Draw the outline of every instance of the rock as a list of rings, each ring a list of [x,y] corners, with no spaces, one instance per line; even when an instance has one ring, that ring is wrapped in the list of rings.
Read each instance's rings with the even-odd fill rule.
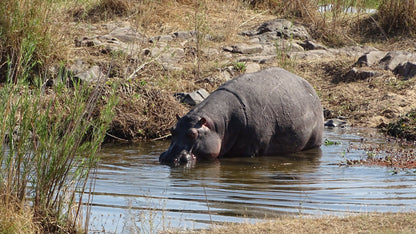
[[[78,80],[90,83],[99,81],[101,79],[105,76],[102,72],[99,66],[92,66],[92,67],[85,71],[75,74],[73,78],[76,80]]]
[[[312,50],[310,51],[296,52],[292,52],[288,53],[288,57],[291,59],[308,60],[306,61],[318,60],[322,60],[323,58],[328,59],[335,59],[337,55],[331,50]]]
[[[168,42],[173,40],[173,37],[169,35],[163,35],[159,36],[151,37],[149,40],[149,42],[153,43],[160,42]]]
[[[391,51],[393,52],[389,52],[380,60],[379,65],[384,69],[394,71],[398,65],[403,64],[410,61],[415,61],[416,63],[416,54],[404,51]]]
[[[314,41],[310,40],[305,40],[301,42],[296,43],[299,45],[305,50],[324,50],[328,49],[324,46]]]
[[[296,25],[291,22],[291,21],[284,19],[276,19],[264,23],[254,31],[248,32],[243,33],[243,35],[251,36],[256,35],[265,34],[263,33],[271,32],[275,33],[278,36],[284,38],[289,38],[305,40],[310,38],[310,36],[306,29],[306,28],[301,25]]]
[[[176,39],[185,40],[191,38],[195,35],[195,32],[193,31],[181,31],[177,32],[173,33],[173,34]]]
[[[263,46],[259,44],[249,44],[242,43],[234,45],[233,45],[230,47],[224,47],[224,50],[230,52],[234,53],[247,54],[252,54],[261,53],[263,49]]]
[[[323,110],[323,114],[325,119],[329,118],[333,115],[331,110],[328,109],[324,107]]]
[[[246,66],[245,73],[253,73],[258,71],[261,70],[261,66],[257,63],[249,62],[245,64],[247,65]]]
[[[164,65],[168,65],[173,66],[173,65],[178,63],[185,56],[185,52],[184,49],[177,47],[162,46],[163,47],[155,47],[149,48],[144,50],[144,54],[148,56],[150,56],[158,59],[156,60]],[[173,69],[168,69],[171,70]]]
[[[260,64],[266,64],[264,63],[272,62],[275,58],[277,56],[273,55],[267,55],[263,56],[257,56],[245,57],[241,57],[237,59],[237,62],[252,62]]]
[[[203,54],[209,57],[218,55],[219,53],[219,51],[215,48],[203,48],[201,49],[203,53]]]
[[[353,57],[359,57],[363,54],[368,53],[368,52],[377,50],[376,48],[369,46],[347,46],[337,49],[328,49],[330,50],[334,53],[338,55]]]
[[[304,51],[304,48],[297,43],[293,41],[287,40],[277,40],[274,45],[275,49],[275,53],[277,53],[277,51],[279,51],[283,53],[297,52]]]
[[[121,41],[125,43],[141,42],[145,42],[146,40],[146,36],[143,34],[136,32],[136,30],[135,30],[130,27],[115,27],[110,33],[111,36],[116,38]]]
[[[96,37],[83,37],[83,38],[79,40],[80,39],[75,39],[75,46],[78,47],[90,47],[97,46],[103,43]]]
[[[351,69],[351,70],[344,75],[343,80],[345,82],[349,82],[359,80],[363,80],[377,75],[375,71],[370,70],[366,70],[354,68]]]
[[[334,127],[338,127],[343,128],[348,126],[346,121],[345,120],[337,119],[330,119],[328,120],[324,123],[325,128],[326,127],[330,127],[330,128]]]
[[[416,62],[415,62],[407,61],[409,62],[402,63],[397,66],[396,67],[392,72],[398,75],[402,76],[406,78],[410,78],[416,76]]]
[[[386,56],[387,52],[381,51],[370,51],[361,56],[358,60],[354,65],[355,66],[360,66],[358,67],[367,66],[372,66],[379,63],[379,62],[382,58]]]
[[[209,96],[209,93],[204,89],[199,89],[199,90],[189,93],[175,93],[174,96],[176,98],[182,103],[188,104],[189,105],[194,106],[198,104],[203,101],[203,100]]]
[[[231,68],[227,68],[223,70],[220,71],[220,78],[224,80],[225,81],[231,80],[234,75],[234,72],[232,66]]]

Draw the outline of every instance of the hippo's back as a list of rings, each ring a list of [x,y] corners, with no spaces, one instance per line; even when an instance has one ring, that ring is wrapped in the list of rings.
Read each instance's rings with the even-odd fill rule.
[[[296,152],[304,149],[316,147],[320,145],[322,141],[323,125],[323,116],[322,107],[319,98],[311,85],[302,78],[281,68],[270,68],[257,72],[243,75],[224,84],[217,91],[225,91],[233,93],[240,100],[245,112],[247,123],[246,129],[243,133],[246,137],[241,137],[241,141],[236,146],[237,148],[245,144],[254,144],[257,148],[255,154],[269,155],[279,153]],[[238,153],[242,149],[236,149]]]

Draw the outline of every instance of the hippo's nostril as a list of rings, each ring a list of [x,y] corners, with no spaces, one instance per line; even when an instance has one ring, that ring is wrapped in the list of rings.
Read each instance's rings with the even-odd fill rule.
[[[180,164],[185,164],[189,162],[189,158],[186,156],[181,156],[179,160]]]

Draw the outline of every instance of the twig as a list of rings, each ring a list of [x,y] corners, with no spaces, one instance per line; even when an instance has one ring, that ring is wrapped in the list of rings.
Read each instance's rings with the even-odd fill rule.
[[[106,135],[107,135],[113,138],[121,141],[129,142],[131,141],[118,137],[113,135],[107,132],[106,131]]]
[[[239,27],[240,27],[246,24],[257,17],[263,14],[264,14],[270,10],[266,10],[262,12],[256,15],[255,15],[247,20],[240,24]]]
[[[169,134],[156,138],[155,138],[150,141],[156,141],[168,138],[169,137],[171,137],[171,134]]]
[[[158,56],[140,65],[127,79],[128,80],[132,79],[135,74],[139,71],[145,66],[153,62],[160,57],[162,53],[161,52]]]
[[[377,22],[371,15],[370,17],[379,29],[383,35],[386,39],[387,41],[389,39],[386,33],[385,32]]]

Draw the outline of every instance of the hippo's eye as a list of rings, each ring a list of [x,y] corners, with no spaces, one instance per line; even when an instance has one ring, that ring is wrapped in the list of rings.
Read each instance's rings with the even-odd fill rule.
[[[194,140],[195,139],[198,137],[198,131],[194,128],[192,128],[188,130],[187,133],[188,137]]]

